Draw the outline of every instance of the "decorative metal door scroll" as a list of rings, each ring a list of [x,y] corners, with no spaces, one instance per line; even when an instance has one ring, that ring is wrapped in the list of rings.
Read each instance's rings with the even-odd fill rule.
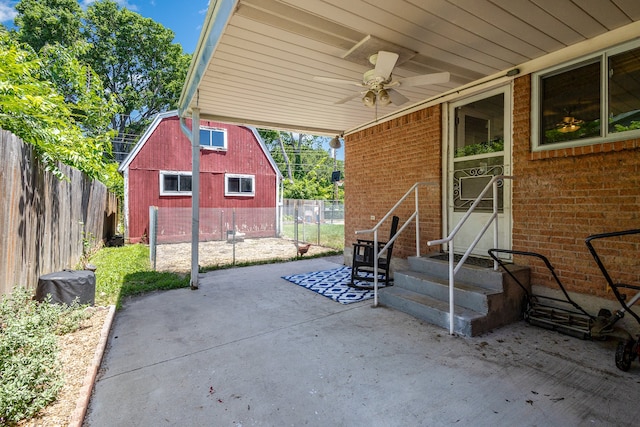
[[[503,157],[499,156],[480,159],[456,162],[454,166],[452,190],[452,196],[454,211],[459,212],[467,211],[468,209],[495,174],[496,175],[504,175]],[[475,210],[481,212],[491,212],[493,208],[493,196],[491,188],[485,195]],[[499,213],[503,210],[503,184],[502,180],[498,182],[498,199]]]

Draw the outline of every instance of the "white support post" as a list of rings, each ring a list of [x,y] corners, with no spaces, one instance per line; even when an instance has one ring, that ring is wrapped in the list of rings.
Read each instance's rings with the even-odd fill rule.
[[[378,232],[377,227],[374,232],[374,252],[373,250],[374,256],[374,302],[373,306],[376,307],[378,306]],[[388,275],[388,270],[387,273]]]
[[[158,210],[158,206],[149,206],[149,237],[150,259],[153,271],[156,271],[157,251],[157,232]]]
[[[192,108],[192,115],[191,137],[192,147],[192,207],[191,266],[191,273],[190,286],[192,290],[198,289],[199,285],[198,275],[199,275],[198,251],[199,245],[199,203],[200,149],[200,133],[199,129],[200,121],[200,115],[199,108]]]
[[[455,281],[454,276],[454,262],[455,258],[454,255],[453,240],[451,240],[448,245],[449,255],[449,311],[450,309],[449,318],[449,331],[450,335],[454,335],[454,289],[454,285]]]
[[[415,211],[416,215],[415,218],[416,224],[415,222],[416,232],[416,256],[420,258],[420,229],[419,206],[419,186],[415,186]]]
[[[493,210],[495,218],[494,221],[494,248],[499,248],[499,236],[498,219],[497,214],[498,216],[498,182],[497,180],[493,182]],[[494,259],[494,270],[498,271],[499,265],[498,267],[498,262]]]

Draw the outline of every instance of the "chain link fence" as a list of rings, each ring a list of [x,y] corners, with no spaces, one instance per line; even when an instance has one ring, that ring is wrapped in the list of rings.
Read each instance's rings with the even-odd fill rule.
[[[285,199],[282,207],[270,208],[237,208],[233,209],[201,208],[199,216],[199,265],[203,268],[241,263],[290,259],[300,256],[310,256],[339,251],[344,248],[344,203],[337,201],[302,200]],[[152,266],[158,270],[189,271],[191,260],[191,242],[192,216],[190,208],[174,208],[150,207],[150,234],[149,239]],[[311,244],[307,252],[301,255],[297,248],[304,244]]]
[[[344,205],[343,201],[284,199],[282,214],[283,223],[282,236],[296,241],[325,246],[340,250],[344,249]]]

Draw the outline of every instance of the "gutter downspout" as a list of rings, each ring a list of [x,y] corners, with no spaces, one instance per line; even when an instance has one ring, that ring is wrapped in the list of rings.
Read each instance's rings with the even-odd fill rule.
[[[187,127],[184,117],[180,116],[180,124],[182,132],[189,138],[192,144],[192,213],[191,252],[191,273],[190,286],[193,291],[199,288],[199,265],[198,261],[199,235],[199,197],[200,153],[200,134],[199,130],[200,116],[199,108],[192,108],[192,130]],[[197,124],[198,131],[193,132],[194,124]]]

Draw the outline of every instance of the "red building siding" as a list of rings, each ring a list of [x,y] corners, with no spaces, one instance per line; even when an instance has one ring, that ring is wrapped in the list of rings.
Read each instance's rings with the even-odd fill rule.
[[[206,231],[202,226],[215,221],[207,219],[207,215],[214,215],[216,224],[220,223],[218,213],[207,212],[207,208],[220,208],[230,212],[241,209],[246,213],[246,208],[272,208],[274,212],[277,204],[276,195],[278,176],[272,165],[252,131],[248,128],[203,120],[200,125],[227,129],[227,151],[200,149],[200,203],[202,219],[201,230],[216,237],[220,235],[220,230]],[[190,172],[192,151],[190,142],[180,128],[179,117],[171,116],[161,120],[153,131],[143,143],[127,167],[128,183],[128,237],[131,242],[137,242],[149,235],[149,206],[156,206],[160,208],[188,208],[175,211],[183,213],[178,217],[173,217],[172,221],[182,223],[185,211],[190,235],[191,213],[191,196],[160,195],[160,171],[175,171]],[[233,174],[254,175],[255,196],[225,196],[225,173]],[[253,220],[245,220],[245,228],[255,231],[269,227],[250,224]],[[184,234],[184,226],[179,224],[177,233]],[[265,230],[263,235],[274,235],[272,230]],[[271,222],[275,228],[275,212]],[[255,220],[265,214],[255,214]],[[232,223],[225,218],[224,224]],[[191,127],[190,119],[186,126]]]

